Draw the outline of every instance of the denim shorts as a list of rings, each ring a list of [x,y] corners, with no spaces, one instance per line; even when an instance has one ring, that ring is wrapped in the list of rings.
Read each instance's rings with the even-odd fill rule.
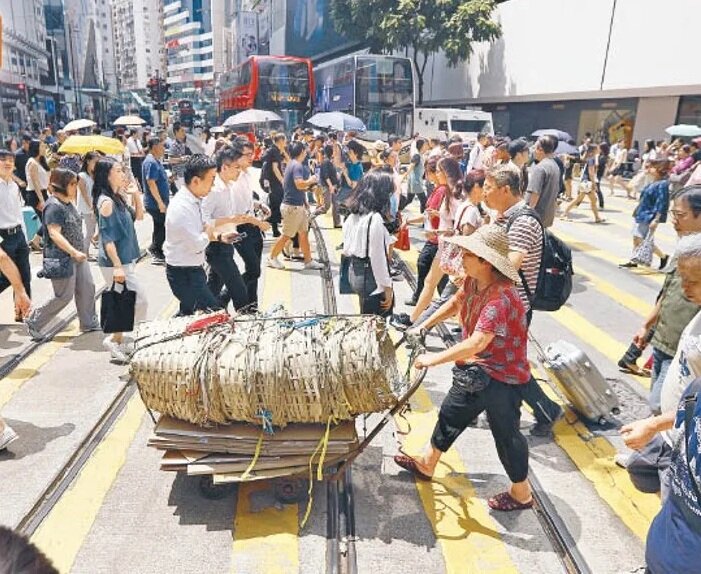
[[[639,222],[634,222],[632,231],[634,237],[637,237],[641,239],[645,239],[649,233],[650,225],[649,223]]]

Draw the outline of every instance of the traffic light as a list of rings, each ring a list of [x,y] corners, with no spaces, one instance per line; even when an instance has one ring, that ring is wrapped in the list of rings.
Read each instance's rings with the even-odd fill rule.
[[[149,96],[154,103],[157,102],[158,90],[158,80],[155,78],[149,78],[147,85],[147,91]]]
[[[16,85],[20,95],[20,100],[22,103],[26,103],[27,101],[26,85],[23,83]]]
[[[170,90],[171,86],[167,82],[165,79],[161,79],[161,102],[165,103],[173,96]]]
[[[37,96],[37,89],[33,87],[29,88],[29,101],[30,101],[32,105],[36,105],[38,101]]]

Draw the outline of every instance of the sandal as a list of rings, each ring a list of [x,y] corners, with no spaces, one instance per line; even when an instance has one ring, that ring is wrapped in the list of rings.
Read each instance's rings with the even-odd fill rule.
[[[404,455],[395,455],[394,458],[394,462],[399,466],[406,470],[412,474],[420,480],[425,481],[431,481],[432,477],[423,473],[418,467],[416,460],[408,456]]]
[[[488,504],[491,509],[508,512],[512,511],[531,509],[534,503],[533,499],[525,503],[521,503],[512,497],[509,492],[502,492],[493,497],[488,500]]]

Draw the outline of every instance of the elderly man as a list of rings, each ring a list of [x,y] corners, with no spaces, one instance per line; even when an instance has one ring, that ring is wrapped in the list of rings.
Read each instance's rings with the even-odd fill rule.
[[[484,187],[484,200],[487,206],[497,212],[497,224],[502,225],[507,231],[509,239],[509,257],[516,269],[520,271],[520,279],[517,286],[522,301],[526,310],[529,325],[532,318],[532,310],[526,287],[530,293],[535,293],[542,258],[543,228],[523,199],[520,192],[520,175],[517,169],[508,164],[495,166],[486,176]],[[536,421],[530,432],[536,436],[546,436],[550,434],[553,423],[563,415],[563,410],[559,405],[547,397],[535,379],[532,376],[528,383],[520,388],[523,399],[533,410]]]
[[[512,483],[510,489],[489,499],[488,504],[494,510],[509,511],[531,508],[533,501],[528,481],[528,445],[519,428],[521,395],[518,387],[527,384],[531,376],[526,350],[528,326],[525,309],[514,285],[520,278],[509,257],[509,238],[503,229],[493,224],[481,227],[470,236],[454,236],[445,240],[461,247],[463,251],[463,266],[466,276],[464,286],[426,322],[425,327],[429,328],[455,315],[459,316],[464,336],[461,342],[441,352],[421,354],[415,361],[416,368],[426,368],[454,361],[453,385],[443,403],[428,447],[424,455],[415,457],[400,455],[393,457],[396,463],[422,480],[431,480],[442,453],[446,452],[474,418],[486,411],[499,458]]]

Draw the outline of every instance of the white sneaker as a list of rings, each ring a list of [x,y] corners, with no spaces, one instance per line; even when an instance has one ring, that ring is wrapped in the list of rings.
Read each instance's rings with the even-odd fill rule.
[[[318,261],[312,260],[310,261],[305,263],[304,265],[304,269],[307,270],[323,270],[325,267],[325,265]]]
[[[113,340],[111,336],[107,336],[103,341],[103,345],[106,350],[110,351],[112,360],[113,360],[119,363],[124,364],[128,362],[128,358],[120,344]]]
[[[285,265],[277,259],[275,258],[268,258],[267,261],[267,266],[271,268],[282,270],[286,269],[285,268]]]
[[[0,451],[2,451],[8,447],[11,443],[18,439],[17,433],[10,427],[7,424],[4,429],[0,435]]]

